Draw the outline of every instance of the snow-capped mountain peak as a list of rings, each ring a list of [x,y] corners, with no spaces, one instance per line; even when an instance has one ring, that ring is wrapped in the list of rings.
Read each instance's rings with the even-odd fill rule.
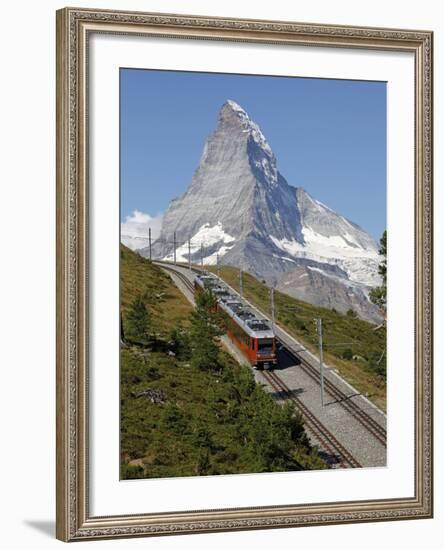
[[[263,151],[267,155],[275,160],[275,158],[271,148],[267,141],[258,124],[250,118],[248,114],[239,104],[229,98],[221,109],[221,117],[223,117],[225,110],[229,108],[233,112],[234,112],[242,123],[244,132],[249,134],[253,140]]]
[[[234,111],[238,113],[242,117],[246,119],[249,119],[247,112],[236,102],[234,100],[228,99],[227,98],[226,104]]]
[[[379,314],[367,298],[369,287],[379,284],[378,265],[379,259],[376,243],[364,230],[313,197],[303,189],[292,187],[278,171],[276,158],[259,126],[239,104],[229,98],[221,108],[217,127],[205,144],[201,159],[190,184],[182,195],[171,202],[163,218],[160,236],[153,246],[153,256],[170,260],[173,256],[173,234],[177,237],[176,260],[187,262],[190,255],[193,263],[215,264],[217,255],[222,263],[240,267],[293,295],[309,299],[344,312],[351,306],[364,318],[377,318]],[[353,300],[347,299],[353,293]],[[310,292],[307,285],[312,285]]]

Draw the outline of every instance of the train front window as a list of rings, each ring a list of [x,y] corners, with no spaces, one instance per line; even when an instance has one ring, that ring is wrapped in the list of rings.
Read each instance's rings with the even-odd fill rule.
[[[258,342],[258,352],[261,353],[271,353],[273,349],[273,341],[270,337],[270,339],[259,339]]]

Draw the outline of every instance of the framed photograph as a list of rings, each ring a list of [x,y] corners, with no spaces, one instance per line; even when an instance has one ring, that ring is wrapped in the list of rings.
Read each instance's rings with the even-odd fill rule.
[[[424,518],[432,517],[432,32],[67,8],[57,11],[57,537],[63,541]]]

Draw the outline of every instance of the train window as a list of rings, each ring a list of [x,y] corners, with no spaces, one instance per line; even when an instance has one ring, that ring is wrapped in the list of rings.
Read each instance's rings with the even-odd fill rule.
[[[269,338],[265,339],[266,338],[258,340],[258,351],[271,350],[273,346],[273,339]]]

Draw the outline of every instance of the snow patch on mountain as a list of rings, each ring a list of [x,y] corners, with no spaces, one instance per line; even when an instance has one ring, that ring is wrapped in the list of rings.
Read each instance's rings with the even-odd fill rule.
[[[318,205],[324,209],[325,209],[335,214],[335,212],[329,207],[320,201],[316,199],[314,199],[314,202]]]
[[[203,263],[209,265],[215,265],[217,261],[217,256],[222,257],[231,249],[236,239],[223,230],[222,222],[218,222],[211,227],[210,223],[203,224],[199,229],[196,234],[191,237],[189,242],[180,243],[176,250],[176,261],[181,262],[188,262],[190,253],[193,259],[197,254],[200,259],[201,250],[205,254],[206,251],[216,249],[215,251],[210,254],[203,256]],[[174,251],[163,258],[164,261],[172,261],[174,258]]]
[[[338,260],[336,265],[342,268],[348,275],[351,281],[365,285],[369,287],[375,287],[381,285],[381,278],[378,271],[380,260],[379,256],[374,257],[361,257]]]
[[[320,234],[308,227],[303,227],[302,232],[304,239],[304,244],[296,240],[280,239],[270,235],[270,240],[280,249],[295,258],[302,258],[337,266],[346,272],[351,281],[363,284],[367,286],[377,286],[380,282],[377,268],[380,260],[377,252],[363,248],[352,235],[346,232],[341,235],[335,235],[327,236]],[[290,258],[282,258],[288,261]]]
[[[217,222],[216,224],[212,226],[208,223],[202,225],[198,232],[193,236],[191,240],[196,241],[199,246],[201,242],[206,246],[212,245],[219,242],[228,243],[233,243],[235,240],[235,238],[224,231],[223,226],[221,222]]]
[[[271,235],[270,238],[277,247],[293,255],[297,255],[301,252],[309,252],[319,257],[349,258],[360,257],[373,257],[378,256],[373,251],[362,248],[350,234],[336,235],[326,236],[316,232],[308,227],[303,227],[302,231],[305,243],[301,243],[296,240],[282,239],[278,239]]]

